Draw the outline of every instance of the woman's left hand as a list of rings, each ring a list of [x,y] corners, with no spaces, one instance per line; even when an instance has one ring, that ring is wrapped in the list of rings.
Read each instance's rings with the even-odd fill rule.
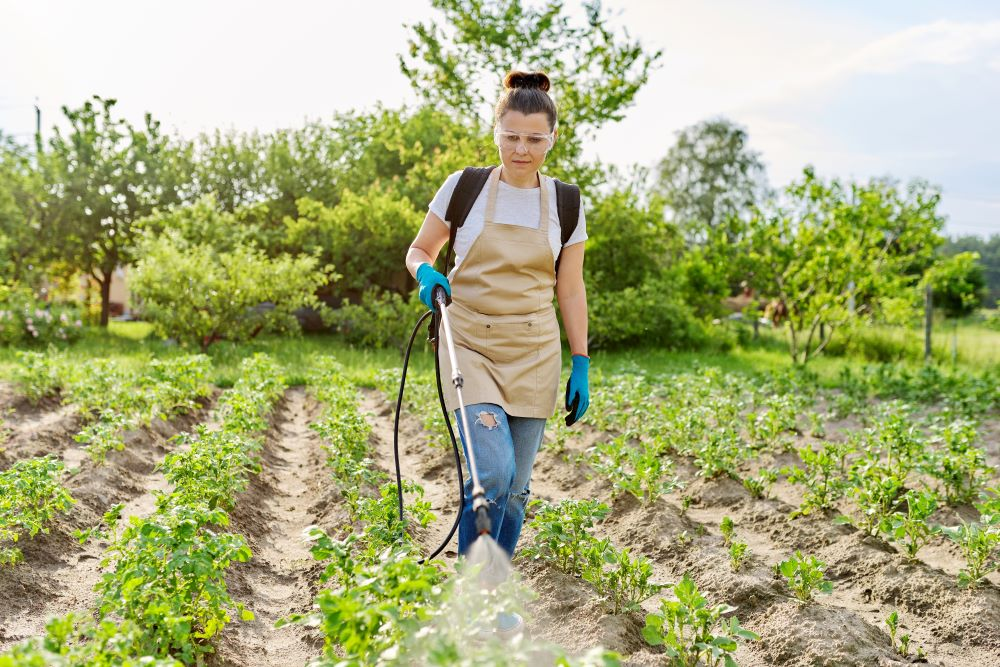
[[[571,412],[566,417],[567,426],[582,418],[589,406],[589,358],[583,355],[573,355],[571,375],[567,383],[566,398],[566,409]]]

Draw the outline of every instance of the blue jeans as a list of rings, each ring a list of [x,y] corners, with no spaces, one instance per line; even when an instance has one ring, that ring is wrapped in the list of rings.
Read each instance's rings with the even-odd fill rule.
[[[529,485],[533,464],[544,434],[546,419],[508,416],[500,406],[488,403],[466,405],[466,413],[472,432],[477,472],[487,500],[491,526],[491,536],[512,557],[520,535],[530,490]],[[473,482],[469,474],[465,479],[464,490],[465,502],[459,525],[459,553],[464,555],[477,537],[472,502]],[[468,462],[468,445],[459,410],[455,409],[455,416],[466,457]]]

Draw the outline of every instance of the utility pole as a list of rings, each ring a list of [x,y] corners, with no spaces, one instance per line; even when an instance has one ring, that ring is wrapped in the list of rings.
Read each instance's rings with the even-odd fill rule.
[[[41,123],[41,110],[38,103],[38,99],[36,96],[34,108],[36,113],[36,131],[35,135],[36,153],[36,167],[40,162],[40,157],[42,150]]]
[[[925,329],[924,356],[925,362],[930,361],[932,352],[931,345],[932,317],[932,287],[928,281],[925,288],[925,296],[924,300],[925,310]]]

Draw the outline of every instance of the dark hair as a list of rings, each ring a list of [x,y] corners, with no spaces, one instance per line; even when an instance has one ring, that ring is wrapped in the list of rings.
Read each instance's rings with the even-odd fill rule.
[[[495,116],[497,123],[507,111],[517,111],[526,115],[537,113],[544,113],[548,115],[550,130],[554,129],[557,119],[557,112],[555,104],[547,92],[550,88],[550,80],[544,72],[533,72],[509,71],[504,80],[504,91],[497,103],[495,110]]]

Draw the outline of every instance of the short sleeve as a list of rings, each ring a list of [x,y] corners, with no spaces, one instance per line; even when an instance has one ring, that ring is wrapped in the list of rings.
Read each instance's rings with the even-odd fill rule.
[[[446,220],[447,211],[449,204],[462,172],[458,171],[450,175],[439,189],[429,205],[428,209],[444,222],[446,226],[450,227],[450,223]]]
[[[578,243],[586,241],[589,238],[586,232],[586,222],[584,209],[582,203],[581,203],[578,221],[577,225],[573,233],[564,245],[566,247]]]

